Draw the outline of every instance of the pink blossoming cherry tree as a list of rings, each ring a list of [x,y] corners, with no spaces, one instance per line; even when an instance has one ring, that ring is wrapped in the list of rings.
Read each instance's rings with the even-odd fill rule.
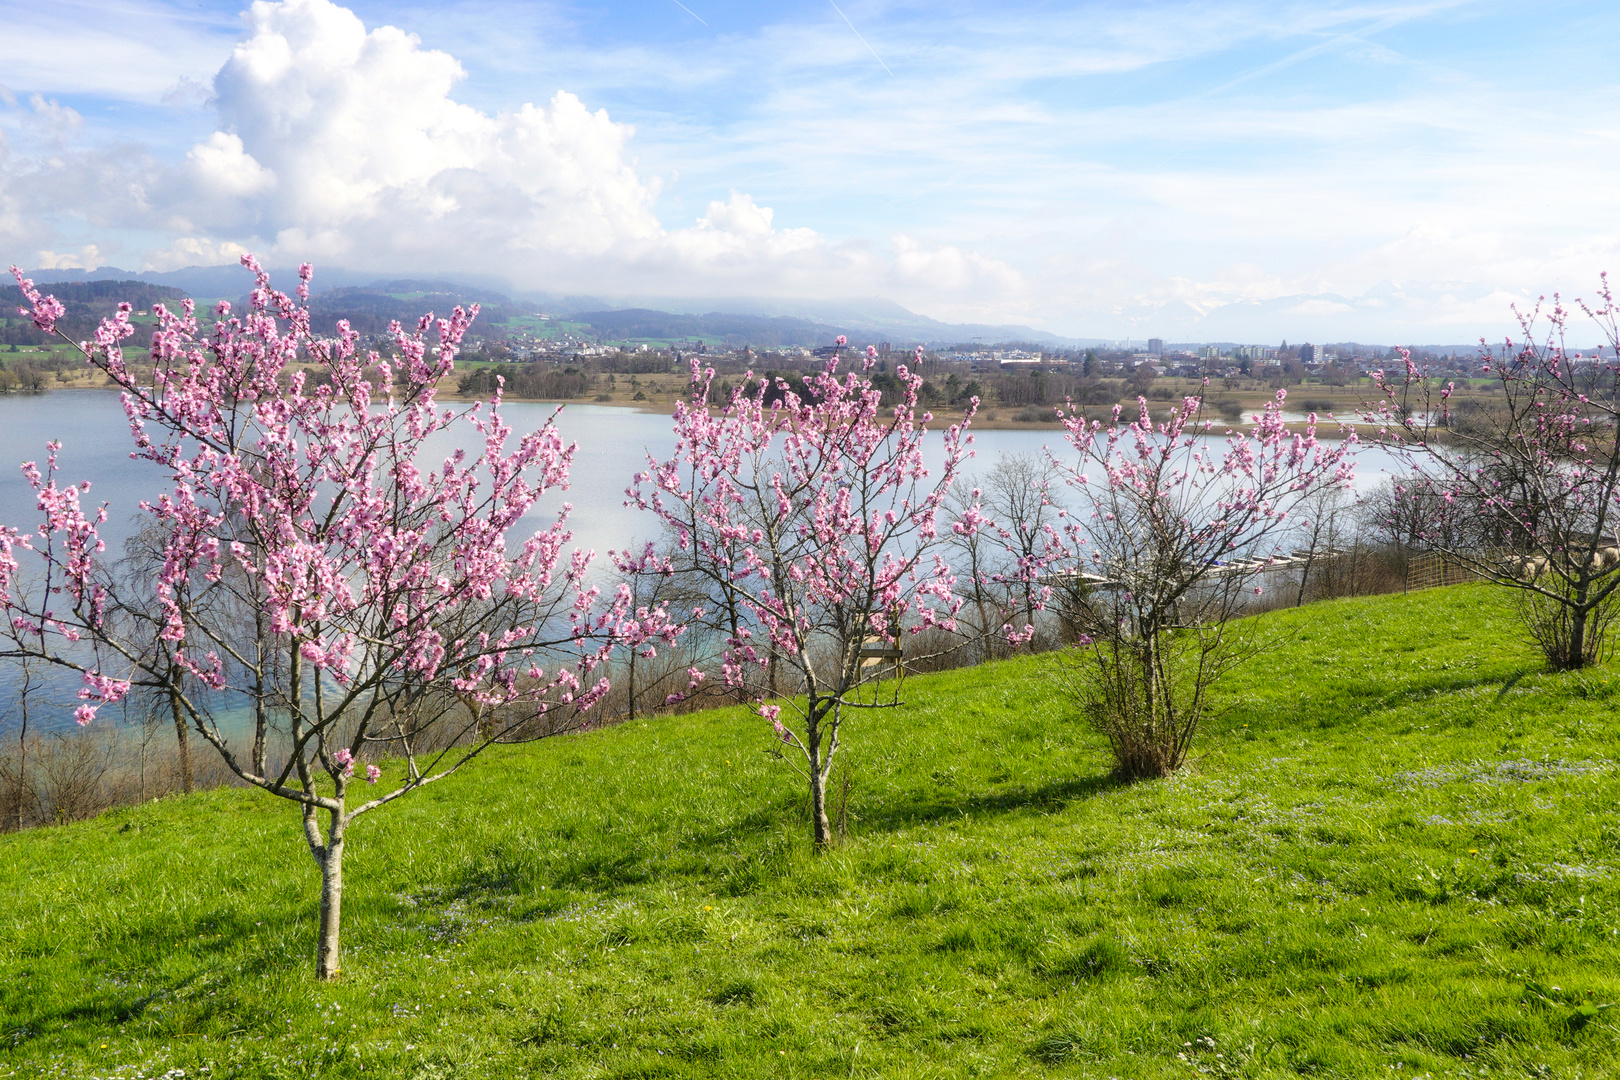
[[[339,975],[343,851],[353,820],[453,774],[493,744],[537,737],[575,727],[609,688],[602,674],[612,649],[672,641],[679,631],[662,610],[634,609],[627,588],[603,597],[587,578],[591,554],[567,549],[566,508],[547,528],[513,539],[541,494],[566,485],[572,454],[551,423],[513,442],[498,400],[454,410],[436,408],[434,396],[477,309],[392,330],[393,356],[363,353],[346,323],[328,338],[311,330],[306,265],[294,297],[275,291],[253,259],[242,260],[257,280],[245,313],[220,304],[212,326],[200,322],[188,301],[179,312],[156,307],[146,380],[127,365],[122,345],[134,332],[127,304],[79,348],[122,392],[136,456],[162,471],[173,486],[141,508],[150,574],[120,574],[106,565],[99,530],[108,510],[84,508],[89,483],[60,484],[54,443],[46,469],[24,466],[44,517],[35,530],[0,529],[0,595],[10,656],[44,660],[83,673],[81,724],[138,685],[168,697],[177,714],[246,784],[294,804],[322,881],[316,970],[323,980]],[[63,309],[14,269],[36,327],[51,332]],[[429,439],[472,445],[428,461]]]
[[[1573,311],[1554,297],[1549,312],[1540,303],[1519,317],[1521,334],[1493,351],[1482,346],[1482,365],[1491,382],[1489,395],[1456,395],[1457,386],[1424,370],[1403,350],[1400,365],[1373,376],[1383,398],[1365,412],[1382,443],[1411,470],[1398,479],[1389,511],[1392,521],[1406,519],[1412,539],[1493,582],[1514,590],[1522,623],[1553,669],[1573,670],[1599,662],[1606,655],[1609,632],[1620,609],[1620,367],[1620,312],[1605,274],[1595,304],[1574,301],[1605,345],[1584,355],[1565,341]]]
[[[917,408],[920,377],[903,365],[897,370],[901,399],[887,410],[867,376],[877,360],[870,349],[865,359],[841,372],[837,354],[807,382],[802,397],[783,379],[770,386],[749,374],[726,400],[714,401],[713,372],[692,363],[692,396],[675,410],[676,453],[667,461],[654,461],[627,492],[632,501],[653,511],[676,536],[681,558],[719,584],[748,615],[724,645],[722,671],[727,686],[746,689],[809,784],[814,844],[821,850],[833,839],[824,795],[851,711],[898,705],[898,693],[878,694],[876,682],[896,676],[905,642],[928,628],[954,629],[959,602],[940,545],[939,517],[945,497],[968,452],[966,427],[974,410],[942,433],[936,472],[924,465],[924,442],[932,417]]]

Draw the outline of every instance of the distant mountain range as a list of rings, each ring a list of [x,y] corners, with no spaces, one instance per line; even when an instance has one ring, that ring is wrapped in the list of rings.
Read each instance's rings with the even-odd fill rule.
[[[719,317],[739,322],[746,319],[792,320],[812,324],[822,332],[843,333],[863,341],[889,341],[897,348],[921,343],[932,347],[981,341],[985,343],[1022,342],[1070,348],[1106,345],[1106,339],[1065,337],[1018,324],[947,323],[921,315],[881,297],[822,300],[766,300],[739,298],[700,301],[663,297],[637,297],[636,307],[669,313],[672,319],[680,316],[713,320]]]
[[[410,325],[426,309],[442,314],[457,302],[483,304],[478,330],[495,335],[511,317],[540,312],[587,324],[602,338],[698,339],[735,346],[824,345],[843,333],[859,343],[888,341],[896,347],[1023,342],[1050,347],[1107,347],[1117,339],[1065,337],[1018,324],[945,323],[879,297],[814,300],[707,299],[648,296],[619,297],[518,291],[495,277],[453,274],[430,280],[380,278],[375,273],[320,268],[313,281],[314,313],[320,327],[345,317],[361,333],[381,332],[393,318]],[[1271,327],[1266,344],[1346,342],[1382,311],[1398,310],[1411,293],[1390,286],[1359,297],[1304,295],[1235,302],[1204,310],[1179,301],[1133,312],[1133,343],[1144,343],[1150,334],[1183,347],[1256,343],[1243,332],[1257,325]],[[239,265],[222,265],[163,272],[133,272],[116,268],[39,270],[29,273],[38,283],[126,281],[176,289],[199,300],[241,300],[253,285],[252,275]],[[1435,353],[1473,354],[1478,342],[1416,346]],[[272,282],[286,289],[296,283],[296,269],[273,269]],[[1362,355],[1382,353],[1385,345],[1366,345]]]
[[[769,347],[828,344],[841,333],[863,342],[889,341],[899,348],[921,343],[932,347],[974,342],[1022,342],[1061,347],[1105,345],[1104,338],[1067,338],[1021,325],[955,324],[938,321],[881,298],[809,301],[739,299],[694,301],[689,299],[646,297],[627,299],[528,292],[509,295],[503,282],[460,275],[432,281],[380,279],[374,274],[321,268],[312,282],[312,314],[323,325],[344,317],[361,333],[379,332],[394,318],[409,323],[425,310],[446,311],[453,303],[482,303],[481,326],[491,331],[514,315],[540,311],[589,324],[598,335],[608,338],[692,339]],[[200,300],[240,299],[253,287],[253,276],[241,266],[225,265],[160,272],[133,272],[113,267],[30,271],[28,275],[41,285],[64,282],[129,281],[178,289]],[[272,282],[289,290],[296,281],[296,269],[271,270]]]

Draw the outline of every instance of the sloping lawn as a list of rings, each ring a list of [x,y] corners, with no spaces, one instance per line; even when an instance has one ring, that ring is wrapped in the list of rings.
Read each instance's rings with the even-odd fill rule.
[[[347,845],[344,981],[322,986],[311,977],[318,878],[290,808],[250,792],[223,790],[109,814],[92,822],[0,838],[0,1076],[374,1077],[1499,1076],[1600,1077],[1620,1070],[1620,837],[1615,670],[1549,675],[1519,638],[1505,598],[1481,585],[1334,603],[1264,617],[1276,647],[1228,680],[1194,768],[1172,781],[1115,785],[1097,740],[1073,721],[1055,656],[907,680],[904,709],[858,715],[848,727],[847,840],[829,856],[812,856],[799,780],[769,753],[768,727],[738,710],[669,718],[513,749],[359,824]]]

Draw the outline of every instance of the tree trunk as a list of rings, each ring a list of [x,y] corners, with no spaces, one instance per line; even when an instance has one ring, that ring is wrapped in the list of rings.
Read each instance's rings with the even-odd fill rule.
[[[806,730],[808,743],[809,777],[814,849],[818,852],[826,850],[831,844],[832,834],[826,808],[825,782],[832,763],[831,744],[825,762],[821,753],[823,738],[821,719],[812,711]]]
[[[735,596],[728,590],[726,595],[727,609],[727,620],[730,635],[728,640],[733,642],[740,641],[740,632],[741,616]],[[733,690],[734,699],[740,704],[745,703],[748,695],[747,688],[740,680]],[[774,673],[771,678],[771,693],[774,698]],[[770,659],[774,662],[774,650]]]
[[[180,701],[178,688],[179,674],[177,669],[171,676],[174,686],[170,693],[170,701],[173,722],[175,726],[181,775],[182,792],[190,795],[194,789],[194,778],[189,750],[188,733]]]
[[[628,722],[634,723],[635,719],[636,693],[635,673],[636,661],[636,651],[634,647],[630,651],[628,666],[628,691],[627,695],[628,711]]]
[[[266,775],[266,743],[267,721],[264,672],[265,654],[265,617],[261,606],[255,610],[255,631],[256,651],[254,671],[253,691],[255,714],[255,729],[252,754],[254,772],[261,776]]]
[[[15,819],[15,830],[19,832],[24,828],[25,809],[27,786],[27,738],[29,718],[28,711],[28,678],[25,670],[19,738],[19,760],[16,790]]]
[[[338,979],[340,972],[340,943],[343,839],[341,825],[334,825],[333,835],[318,858],[322,873],[322,885],[317,959],[318,977],[323,981]]]
[[[812,808],[813,837],[815,849],[819,851],[827,849],[831,843],[832,834],[826,809],[825,786],[822,770],[818,766],[810,771],[810,788]]]
[[[1586,659],[1585,655],[1587,620],[1588,610],[1583,605],[1572,609],[1569,637],[1564,665],[1566,670],[1575,670],[1584,666]],[[1585,593],[1584,587],[1580,592]]]

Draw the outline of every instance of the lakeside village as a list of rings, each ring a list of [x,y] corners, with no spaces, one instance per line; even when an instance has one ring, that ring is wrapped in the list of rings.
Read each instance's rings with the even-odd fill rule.
[[[1093,415],[1143,398],[1162,405],[1202,392],[1209,408],[1227,423],[1237,422],[1282,390],[1290,391],[1289,410],[1350,418],[1376,395],[1372,373],[1402,364],[1398,348],[1357,344],[1173,344],[1156,338],[1071,347],[1026,342],[926,344],[917,364],[917,344],[863,339],[853,333],[843,355],[856,357],[870,344],[879,354],[874,381],[888,400],[898,388],[891,372],[904,363],[923,376],[920,403],[931,410],[956,409],[979,397],[981,427],[1054,426],[1069,405]],[[692,355],[717,373],[722,394],[747,372],[786,378],[792,386],[821,368],[835,349],[833,345],[760,347],[744,342],[695,338],[659,341],[607,340],[570,329],[550,338],[524,333],[469,339],[454,389],[466,397],[488,394],[502,376],[508,397],[626,404],[655,409],[670,408],[687,393],[686,372]],[[1497,390],[1485,369],[1492,352],[1458,347],[1410,350],[1413,358],[1429,375],[1456,381],[1462,399],[1487,398]]]
[[[1063,347],[1027,342],[924,344],[925,360],[972,374],[1080,368],[1088,375],[1108,376],[1133,375],[1141,369],[1153,377],[1255,379],[1296,383],[1309,378],[1340,385],[1369,375],[1399,356],[1395,347],[1354,343],[1323,344],[1282,342],[1279,346],[1229,343],[1167,343],[1162,338],[1149,338],[1141,341],[1123,340],[1083,347]],[[553,338],[522,332],[506,336],[468,337],[469,358],[562,366],[587,361],[610,362],[629,355],[674,362],[692,354],[704,355],[708,362],[774,363],[785,364],[825,357],[833,351],[832,345],[762,347],[692,338],[667,342],[610,341],[565,330]],[[1423,349],[1413,350],[1414,359],[1438,370],[1449,370],[1465,377],[1481,374],[1482,353],[1453,347],[1441,352]],[[872,342],[883,359],[912,356],[919,343]],[[850,345],[858,351],[870,343],[852,338]],[[552,316],[537,313],[533,318],[549,322]]]
[[[445,283],[402,281],[333,290],[313,297],[312,316],[317,329],[348,323],[369,347],[390,353],[389,321],[479,301],[482,309],[465,341],[454,375],[438,388],[446,395],[487,396],[501,377],[508,399],[586,401],[664,410],[688,393],[686,372],[693,355],[717,372],[723,392],[747,372],[782,377],[794,384],[823,367],[839,335],[848,335],[847,357],[877,349],[876,383],[888,394],[899,390],[892,371],[923,347],[921,404],[930,409],[959,408],[978,396],[981,423],[1017,426],[1054,424],[1059,407],[1106,408],[1143,399],[1171,403],[1211,382],[1206,400],[1230,423],[1285,388],[1298,410],[1349,416],[1372,395],[1371,373],[1400,363],[1398,348],[1364,343],[1177,343],[1157,337],[1108,341],[948,340],[952,333],[1014,334],[1019,328],[928,325],[913,335],[894,328],[882,333],[795,318],[728,314],[684,315],[641,309],[550,312],[495,293],[474,295]],[[0,315],[0,392],[38,392],[57,387],[100,385],[76,355],[14,314]],[[88,336],[121,296],[131,299],[137,326],[150,323],[153,303],[176,306],[185,296],[179,289],[134,281],[94,281],[53,285],[66,308],[62,329],[76,340]],[[1431,375],[1457,380],[1464,396],[1492,394],[1483,366],[1493,351],[1467,345],[1413,347],[1411,357]],[[0,288],[8,314],[21,299],[14,288]],[[197,298],[204,310],[217,301]]]

